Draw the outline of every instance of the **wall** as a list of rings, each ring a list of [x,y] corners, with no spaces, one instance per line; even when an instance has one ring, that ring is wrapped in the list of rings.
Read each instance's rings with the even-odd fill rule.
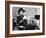
[[[25,11],[24,14],[26,16],[30,16],[34,17],[34,15],[38,14],[39,16],[40,12],[40,9],[38,8],[32,8],[26,7],[22,7]],[[21,7],[13,7],[12,10],[13,17],[16,16],[18,16],[18,11]]]
[[[4,9],[5,9],[5,0],[0,0],[0,38],[4,38],[5,35],[5,10]],[[16,38],[46,38],[46,35],[40,35],[40,36],[25,36],[25,37],[16,37]],[[27,1],[30,1],[31,2],[32,1],[32,2],[44,2],[45,3],[45,0],[27,0]],[[15,37],[11,37],[11,38],[15,38]],[[45,16],[46,16],[46,13],[45,13]],[[45,31],[45,34],[46,34],[46,31]],[[46,23],[45,24],[46,25]],[[45,29],[46,30],[46,28]],[[26,1],[26,0],[25,0]],[[45,18],[46,19],[46,18]],[[46,21],[46,20],[45,21]],[[46,27],[46,26],[45,27]],[[10,38],[10,37],[9,37]]]
[[[46,0],[5,0],[8,1],[21,1],[32,2],[44,2]]]

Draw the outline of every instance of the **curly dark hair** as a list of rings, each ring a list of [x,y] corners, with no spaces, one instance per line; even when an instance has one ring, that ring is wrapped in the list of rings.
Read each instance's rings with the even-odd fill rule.
[[[21,7],[18,11],[18,14],[20,14],[20,11],[23,11],[24,14],[25,10],[22,8]]]

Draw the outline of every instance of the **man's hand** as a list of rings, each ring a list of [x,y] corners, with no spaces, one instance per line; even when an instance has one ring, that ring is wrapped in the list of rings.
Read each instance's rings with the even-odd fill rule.
[[[24,21],[22,20],[21,20],[20,23]]]

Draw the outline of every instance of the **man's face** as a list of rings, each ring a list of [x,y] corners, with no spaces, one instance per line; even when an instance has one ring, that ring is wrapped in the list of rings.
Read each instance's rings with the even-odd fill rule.
[[[23,15],[23,11],[20,11],[20,15]]]

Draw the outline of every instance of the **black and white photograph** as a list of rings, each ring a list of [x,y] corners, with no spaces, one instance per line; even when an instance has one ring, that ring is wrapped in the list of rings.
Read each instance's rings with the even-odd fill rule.
[[[16,30],[37,30],[35,29],[40,30],[40,17],[39,12],[40,14],[40,9],[39,8],[35,8],[23,7],[24,8],[20,7],[22,8],[18,7],[13,7],[13,14],[12,12],[13,16],[12,18],[14,19],[12,19],[13,23],[13,28],[11,29]]]
[[[10,26],[11,27],[10,30],[11,30],[15,32],[15,31],[20,33],[20,32],[33,32],[36,31],[36,32],[42,32],[42,19],[41,18],[42,18],[42,6],[33,6],[33,5],[17,5],[17,4],[14,4],[15,5],[11,4],[11,6],[10,6],[10,13],[11,15],[10,16],[11,16],[11,19],[10,20],[12,21],[10,22],[11,26]],[[40,21],[41,20],[41,21]]]
[[[32,2],[28,2],[14,1],[6,1],[5,6],[5,20],[6,18],[5,22],[6,26],[5,24],[5,36],[8,37],[17,37],[26,36],[30,36],[41,35],[45,35],[45,6],[44,8],[45,4],[43,3]]]

